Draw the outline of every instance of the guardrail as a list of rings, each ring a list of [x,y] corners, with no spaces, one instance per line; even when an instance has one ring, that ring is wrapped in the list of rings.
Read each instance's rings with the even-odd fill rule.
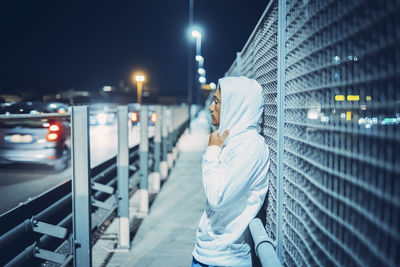
[[[148,139],[147,115],[148,107],[142,105],[140,118],[147,118],[140,120],[141,136],[141,143],[129,149],[128,144],[128,106],[118,106],[118,155],[90,169],[89,110],[88,106],[77,106],[72,108],[72,112],[62,116],[66,117],[71,116],[72,124],[71,130],[72,140],[72,179],[66,181],[58,186],[11,210],[0,217],[0,266],[35,266],[44,261],[54,262],[62,266],[70,265],[73,260],[73,266],[91,266],[91,248],[96,239],[94,234],[106,220],[117,213],[119,221],[118,249],[124,250],[129,249],[129,198],[136,189],[140,189],[141,197],[140,211],[145,215],[148,211],[149,202],[148,198],[149,176],[154,182],[154,192],[160,189],[160,180],[165,179],[177,155],[177,151],[174,147],[179,137],[187,127],[187,107],[175,107],[158,106],[154,107],[158,118],[155,124],[155,136]],[[1,116],[0,119],[24,119],[23,115],[15,116]],[[28,116],[34,118],[40,118],[47,115]],[[61,115],[47,114],[48,117]]]
[[[269,238],[261,221],[259,218],[255,218],[250,222],[249,227],[252,237],[254,241],[255,252],[257,256],[258,256],[263,267],[278,267],[282,266],[279,260],[275,251],[276,243],[270,238]]]

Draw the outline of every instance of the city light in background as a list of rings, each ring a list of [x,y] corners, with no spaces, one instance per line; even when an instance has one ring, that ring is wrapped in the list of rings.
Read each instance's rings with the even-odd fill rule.
[[[201,33],[197,30],[193,30],[192,33],[192,37],[199,38],[201,38]]]
[[[196,40],[196,55],[195,59],[198,63],[198,74],[200,74],[199,80],[201,84],[204,84],[206,79],[205,76],[205,72],[206,72],[204,68],[204,59],[201,55],[201,47],[202,33],[198,30],[196,29],[192,31],[192,38],[193,36]]]
[[[142,94],[143,84],[145,80],[145,78],[144,74],[140,73],[136,73],[132,74],[132,81],[136,82],[137,84],[137,103],[141,104],[142,102]]]
[[[145,78],[143,75],[136,75],[135,80],[138,82],[144,82]]]
[[[112,91],[112,87],[110,86],[103,86],[103,91],[106,92],[111,92]]]
[[[204,58],[200,55],[196,55],[195,60],[196,58],[196,61],[200,62],[204,62]]]
[[[193,29],[191,33],[192,37],[195,38],[196,42],[196,52],[195,61],[196,61],[198,65],[197,72],[199,76],[198,77],[198,82],[203,86],[199,87],[202,89],[209,90],[213,90],[211,86],[204,87],[207,81],[206,75],[206,71],[204,67],[204,58],[201,54],[201,44],[202,36],[203,36],[201,31],[197,29]]]

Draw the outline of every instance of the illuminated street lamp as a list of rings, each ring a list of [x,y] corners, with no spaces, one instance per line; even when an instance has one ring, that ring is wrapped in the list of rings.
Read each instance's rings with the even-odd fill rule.
[[[200,62],[204,62],[204,58],[200,55],[196,55],[195,60],[196,58],[196,62],[197,60],[200,64]]]
[[[145,79],[144,75],[136,75],[135,79],[137,82],[137,99],[139,104],[141,104],[142,100],[142,89],[143,83]]]
[[[196,38],[201,38],[201,33],[197,30],[193,30],[192,32],[192,36]]]
[[[193,30],[192,33],[192,37],[196,38],[196,56],[201,54],[201,40],[202,34],[197,30]]]
[[[199,67],[198,72],[200,75],[204,75],[206,72],[204,68],[200,68]]]
[[[136,75],[136,77],[135,78],[137,82],[143,82],[145,79],[146,78],[142,75]]]
[[[205,83],[205,70],[203,67],[204,63],[204,59],[201,55],[201,39],[202,35],[200,31],[196,30],[193,30],[192,33],[192,37],[196,38],[196,56],[195,58],[198,63],[198,73],[201,77],[199,79],[200,83],[203,84]]]
[[[204,86],[206,82],[205,72],[206,74],[206,72],[204,68],[203,69],[204,63],[204,59],[201,55],[201,47],[202,33],[200,30],[196,29],[191,29],[191,36],[196,39],[196,52],[195,59],[197,63],[198,80],[200,84]],[[196,103],[200,103],[200,90],[196,90]],[[192,19],[190,19],[190,24],[188,25],[192,25]],[[188,97],[191,98],[191,95]],[[202,88],[201,86],[199,89]]]
[[[205,74],[206,76],[206,70],[203,68],[204,64],[204,59],[202,55],[201,54],[201,43],[202,33],[198,30],[193,30],[192,33],[192,37],[196,38],[196,54],[195,59],[198,64],[198,69],[197,71],[199,75],[198,81],[199,81],[201,85],[200,88],[204,87],[206,83],[206,79]],[[195,102],[199,103],[200,99],[200,90],[196,90],[196,97],[197,101]]]

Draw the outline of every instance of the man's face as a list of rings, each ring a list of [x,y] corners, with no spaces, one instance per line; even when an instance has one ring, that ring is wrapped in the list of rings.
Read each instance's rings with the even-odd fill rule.
[[[220,118],[221,100],[221,95],[219,87],[218,87],[214,95],[213,100],[209,107],[210,113],[211,111],[212,124],[215,126],[219,126],[220,122]]]

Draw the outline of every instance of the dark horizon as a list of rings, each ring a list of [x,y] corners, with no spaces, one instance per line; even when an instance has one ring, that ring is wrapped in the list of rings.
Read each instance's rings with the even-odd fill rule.
[[[188,28],[188,0],[183,4],[155,1],[138,2],[126,1],[115,3],[104,1],[98,1],[91,3],[57,3],[46,0],[39,2],[26,2],[23,6],[15,2],[8,2],[2,5],[0,13],[2,40],[0,75],[0,93],[11,93],[16,90],[26,91],[31,89],[41,94],[67,90],[73,88],[77,90],[98,91],[104,86],[118,86],[121,80],[127,85],[135,87],[130,81],[130,75],[136,69],[147,73],[147,84],[157,89],[161,95],[187,95],[187,58],[189,45]],[[207,83],[214,82],[225,73],[235,58],[237,52],[242,49],[267,5],[265,1],[252,1],[251,6],[245,0],[229,1],[221,1],[204,0],[194,2],[194,25],[200,25],[203,30],[202,47],[202,54],[205,59],[205,68],[207,72]],[[195,49],[193,40],[191,48]]]

